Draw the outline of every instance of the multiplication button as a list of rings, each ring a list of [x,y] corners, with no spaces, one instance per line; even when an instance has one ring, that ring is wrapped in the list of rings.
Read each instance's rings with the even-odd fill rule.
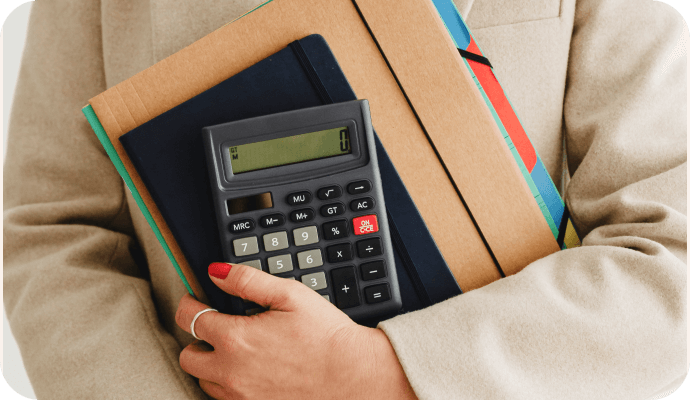
[[[331,271],[331,275],[337,308],[341,309],[354,307],[360,305],[360,301],[354,267],[343,267]]]
[[[332,263],[336,263],[341,262],[352,260],[353,256],[352,249],[350,243],[344,243],[330,246],[326,249],[328,262]]]
[[[327,240],[334,240],[344,238],[348,236],[347,225],[347,221],[343,220],[339,220],[322,224],[324,237]]]

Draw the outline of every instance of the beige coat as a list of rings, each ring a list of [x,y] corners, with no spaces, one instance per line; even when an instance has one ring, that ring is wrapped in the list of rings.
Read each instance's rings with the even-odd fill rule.
[[[565,136],[569,175],[566,197],[585,246],[548,256],[515,275],[427,309],[397,317],[380,324],[392,343],[419,399],[643,399],[679,386],[686,369],[686,158],[686,54],[671,55],[682,33],[682,18],[667,5],[649,0],[516,0],[456,0],[512,101],[554,181],[560,184],[564,175],[562,143]],[[33,8],[26,47],[10,123],[10,134],[4,176],[4,288],[6,309],[38,398],[59,399],[188,399],[204,397],[194,380],[178,367],[178,353],[192,338],[174,325],[174,311],[185,289],[80,111],[88,99],[195,41],[257,4],[260,0],[232,1],[38,0]]]

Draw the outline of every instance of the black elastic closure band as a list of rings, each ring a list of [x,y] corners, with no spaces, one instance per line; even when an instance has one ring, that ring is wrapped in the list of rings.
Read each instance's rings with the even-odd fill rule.
[[[493,67],[488,59],[482,56],[458,48],[458,50],[462,57],[482,64],[491,67],[489,68],[493,68]]]
[[[334,102],[331,97],[310,60],[299,41],[293,41],[290,45],[311,82],[318,94],[323,104],[333,104]]]
[[[558,247],[562,249],[564,244],[566,229],[567,231],[567,224],[570,218],[570,213],[568,208],[567,205],[564,208],[564,210],[559,228],[559,232],[557,240]]]

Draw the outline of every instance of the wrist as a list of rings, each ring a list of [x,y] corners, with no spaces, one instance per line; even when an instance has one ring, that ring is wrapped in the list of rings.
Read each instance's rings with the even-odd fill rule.
[[[375,390],[370,393],[376,393],[378,399],[405,399],[418,400],[399,361],[394,349],[387,336],[381,329],[371,329],[373,353],[373,361],[372,365],[374,370],[370,375],[371,379],[369,381]]]

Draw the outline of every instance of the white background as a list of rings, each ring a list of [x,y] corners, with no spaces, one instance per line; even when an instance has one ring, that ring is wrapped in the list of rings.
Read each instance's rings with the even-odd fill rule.
[[[0,52],[2,59],[0,63],[0,71],[2,71],[2,125],[3,139],[2,152],[3,166],[5,162],[5,151],[7,143],[7,127],[15,86],[19,72],[19,65],[26,35],[26,29],[29,19],[29,12],[31,8],[31,2],[29,1],[18,6],[5,17],[0,35]],[[2,366],[2,375],[10,388],[26,398],[35,399],[35,395],[25,371],[24,366],[5,314],[5,306],[2,310]]]

